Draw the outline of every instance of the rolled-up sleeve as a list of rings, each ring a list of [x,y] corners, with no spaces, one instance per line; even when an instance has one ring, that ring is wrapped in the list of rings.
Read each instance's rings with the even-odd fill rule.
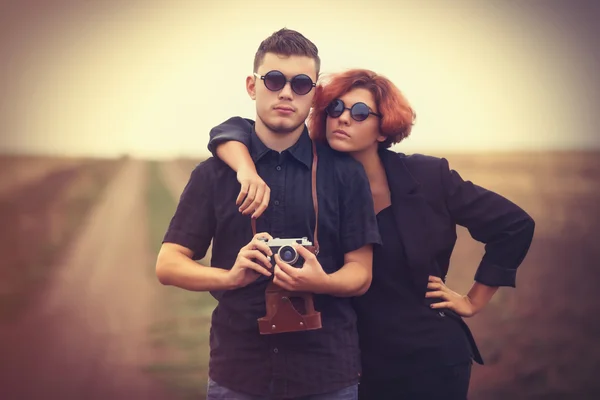
[[[212,128],[209,133],[210,137],[208,145],[208,149],[212,154],[213,156],[217,157],[216,148],[221,144],[228,141],[237,141],[242,143],[249,148],[250,144],[250,137],[253,126],[251,120],[240,117],[233,117]]]
[[[522,209],[511,201],[500,195],[463,179],[458,172],[450,169],[447,159],[441,159],[441,175],[446,198],[446,204],[454,223],[466,227],[474,239],[485,244],[485,253],[477,269],[475,280],[480,283],[490,286],[503,286],[516,287],[516,272],[529,250],[533,237],[535,226],[534,220]]]
[[[210,164],[206,161],[198,165],[193,171],[180,197],[179,202],[163,239],[163,243],[175,243],[194,251],[193,259],[198,260],[204,257],[209,247],[215,231],[216,221],[212,193],[214,193]]]
[[[340,234],[343,253],[351,252],[369,244],[382,244],[375,214],[373,201],[368,179],[361,165],[351,163],[345,172],[340,185],[341,190],[340,194],[341,209],[340,207],[341,230]]]

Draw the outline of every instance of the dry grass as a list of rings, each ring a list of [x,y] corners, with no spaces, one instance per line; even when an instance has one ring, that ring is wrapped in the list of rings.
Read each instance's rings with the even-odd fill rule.
[[[452,165],[464,178],[501,194],[523,207],[536,220],[536,231],[530,252],[519,270],[516,289],[502,288],[483,313],[467,321],[472,328],[487,365],[474,367],[470,399],[595,399],[600,385],[594,373],[600,370],[600,349],[596,345],[600,332],[600,301],[597,297],[596,282],[600,281],[600,249],[597,238],[600,233],[600,153],[582,152],[576,153],[457,155],[447,157]],[[484,251],[483,245],[472,240],[465,228],[460,228],[458,244],[452,258],[448,284],[458,291],[466,292],[471,285],[474,273]]]

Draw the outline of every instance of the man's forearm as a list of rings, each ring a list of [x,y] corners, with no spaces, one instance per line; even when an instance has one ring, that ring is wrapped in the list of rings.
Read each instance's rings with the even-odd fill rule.
[[[467,295],[470,301],[473,306],[476,313],[482,310],[489,302],[498,289],[498,287],[494,287],[488,286],[478,282],[475,282]]]
[[[199,264],[182,254],[175,251],[161,251],[158,256],[156,267],[156,273],[159,280],[163,285],[174,286],[191,291],[199,291],[228,290],[233,288],[228,275],[229,271],[219,268],[213,268]]]
[[[371,285],[372,275],[366,267],[358,262],[349,262],[336,272],[328,275],[328,281],[324,288],[323,292],[330,295],[340,297],[351,297],[363,295]]]
[[[231,168],[236,172],[243,168],[244,169],[256,172],[256,168],[247,148],[244,144],[236,141],[228,141],[219,145],[216,149],[217,156]]]

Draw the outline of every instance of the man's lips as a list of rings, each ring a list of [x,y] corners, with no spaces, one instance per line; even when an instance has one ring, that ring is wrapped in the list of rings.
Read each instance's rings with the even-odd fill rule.
[[[294,108],[289,106],[275,106],[274,109],[278,111],[285,112],[289,113],[294,112]]]

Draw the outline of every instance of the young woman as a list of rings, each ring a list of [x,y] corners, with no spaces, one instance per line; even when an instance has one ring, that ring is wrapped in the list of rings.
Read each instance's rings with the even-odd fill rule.
[[[326,142],[335,150],[348,153],[362,164],[368,176],[383,244],[374,250],[372,283],[367,293],[354,299],[358,322],[362,360],[362,377],[359,391],[361,399],[465,399],[468,391],[472,360],[483,363],[470,331],[462,317],[470,317],[480,312],[500,286],[515,287],[516,271],[529,249],[534,231],[534,222],[528,214],[506,198],[462,179],[458,173],[450,169],[446,159],[417,154],[410,156],[388,150],[391,145],[399,142],[409,135],[414,122],[414,112],[397,87],[386,78],[368,70],[351,70],[331,76],[327,83],[319,85],[308,126],[313,140]],[[235,117],[212,129],[209,149],[234,169],[242,186],[238,201],[242,213],[258,217],[267,208],[270,190],[257,174],[247,148],[253,121]],[[474,284],[467,295],[459,295],[444,284],[456,237],[456,224],[466,227],[474,239],[486,244],[486,252],[477,270]]]

